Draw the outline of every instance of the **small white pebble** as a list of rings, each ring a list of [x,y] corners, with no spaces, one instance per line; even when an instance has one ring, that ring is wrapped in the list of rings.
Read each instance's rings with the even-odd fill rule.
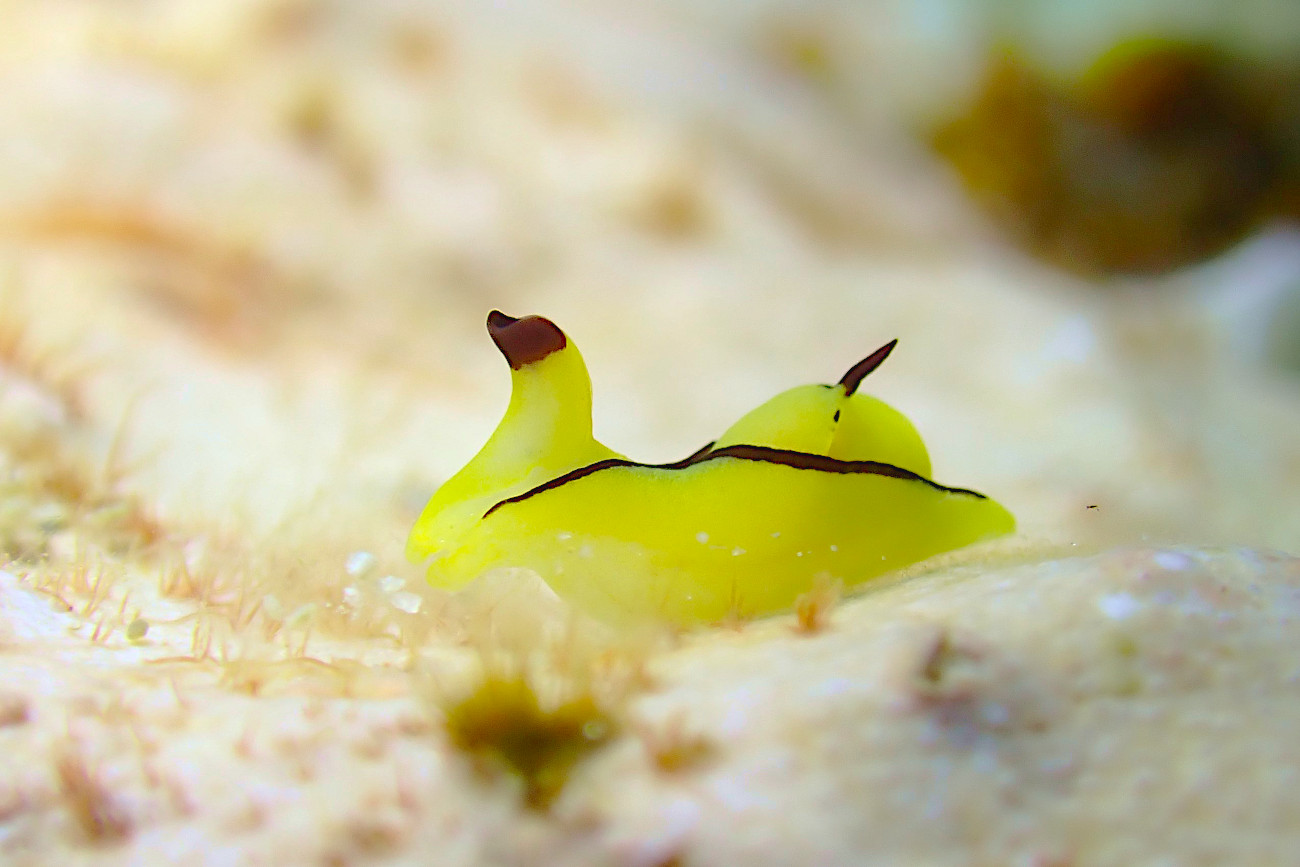
[[[360,550],[352,553],[348,556],[345,565],[345,570],[347,574],[353,577],[358,577],[366,574],[375,566],[375,557],[371,552]]]
[[[403,589],[406,583],[405,579],[392,575],[387,575],[378,580],[378,588],[385,594],[393,594]]]
[[[709,534],[703,531],[699,531],[695,536],[696,541],[701,544],[706,544],[709,540]]]
[[[416,614],[420,610],[422,603],[422,599],[414,593],[407,591],[392,594],[389,600],[393,607],[408,614]]]
[[[832,552],[838,552],[838,546],[834,544],[833,544],[829,546],[829,550]]]
[[[732,557],[744,555],[746,553],[745,549],[738,547],[732,549],[731,553]]]
[[[354,608],[358,607],[361,601],[361,592],[356,586],[350,585],[342,589],[342,600],[345,605]]]
[[[801,551],[797,551],[799,552],[796,552],[796,557],[801,558],[803,557],[805,552]]]
[[[557,534],[557,540],[561,542],[565,542],[570,540],[574,537],[572,533],[567,531],[562,531]]]
[[[1097,603],[1103,614],[1112,619],[1119,620],[1126,619],[1142,609],[1142,603],[1131,595],[1127,593],[1116,593],[1103,595]]]
[[[1173,551],[1158,551],[1152,558],[1155,564],[1163,569],[1171,571],[1183,571],[1189,569],[1193,565],[1191,558],[1184,554]]]

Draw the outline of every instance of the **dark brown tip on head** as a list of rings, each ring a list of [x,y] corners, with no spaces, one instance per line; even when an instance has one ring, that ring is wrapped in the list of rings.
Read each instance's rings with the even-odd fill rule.
[[[488,314],[487,321],[487,327],[491,330],[504,328],[511,324],[518,322],[518,318],[510,316],[498,310],[494,309]]]
[[[899,340],[894,339],[872,353],[849,369],[838,383],[844,387],[847,395],[854,394],[863,379],[881,365],[893,350]]]
[[[519,369],[526,365],[534,363],[563,348],[568,344],[564,334],[553,322],[541,316],[512,317],[494,309],[487,317],[487,327],[490,337],[506,359],[512,369]]]

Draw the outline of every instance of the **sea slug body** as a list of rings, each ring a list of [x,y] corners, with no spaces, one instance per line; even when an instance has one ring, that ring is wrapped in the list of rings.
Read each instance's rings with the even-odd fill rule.
[[[579,352],[557,326],[542,317],[512,318],[495,311],[488,318],[488,330],[511,367],[513,391],[506,415],[482,451],[436,492],[411,532],[407,554],[420,561],[431,557],[429,581],[452,589],[498,567],[523,567],[537,572],[562,598],[607,620],[658,619],[685,625],[786,610],[819,579],[836,578],[849,587],[936,554],[1014,531],[1014,519],[1003,507],[980,493],[931,481],[929,456],[915,428],[897,410],[856,390],[863,378],[885,360],[895,343],[884,346],[852,368],[835,386],[804,386],[784,392],[740,419],[715,442],[679,462],[657,465],[638,463],[616,454],[592,437],[590,380]]]

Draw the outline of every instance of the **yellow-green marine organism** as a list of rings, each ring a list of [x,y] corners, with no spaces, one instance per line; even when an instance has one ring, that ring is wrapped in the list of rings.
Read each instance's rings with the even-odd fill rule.
[[[512,396],[503,420],[482,450],[435,493],[409,535],[408,554],[415,561],[433,557],[427,577],[436,586],[453,589],[496,567],[534,569],[563,599],[608,620],[659,619],[684,625],[785,610],[820,577],[837,578],[849,587],[930,556],[1014,531],[1014,519],[1001,505],[974,491],[943,486],[929,479],[930,459],[917,431],[900,412],[856,389],[895,347],[891,342],[857,364],[835,385],[809,385],[788,390],[742,417],[715,442],[679,462],[660,465],[637,463],[615,453],[592,436],[590,379],[580,354],[559,328],[543,317],[512,318],[494,310],[488,317],[488,331],[512,368]]]

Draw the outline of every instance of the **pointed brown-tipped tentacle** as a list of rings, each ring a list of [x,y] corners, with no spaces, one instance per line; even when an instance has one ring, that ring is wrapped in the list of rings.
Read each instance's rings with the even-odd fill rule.
[[[839,381],[840,385],[844,386],[847,395],[853,395],[863,379],[881,365],[897,345],[898,340],[894,339],[872,353],[849,369]]]
[[[530,316],[519,318],[509,316],[497,310],[492,310],[487,317],[487,329],[491,338],[513,369],[518,369],[541,360],[553,353],[566,347],[567,339],[562,331],[550,320],[540,316]]]

